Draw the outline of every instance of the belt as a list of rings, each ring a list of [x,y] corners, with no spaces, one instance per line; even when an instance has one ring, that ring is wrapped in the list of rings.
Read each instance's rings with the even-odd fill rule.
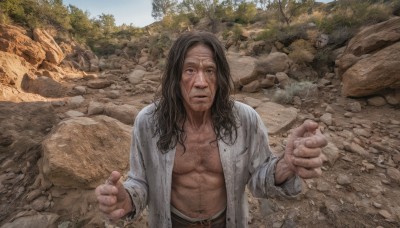
[[[220,221],[225,221],[226,209],[226,208],[222,210],[213,216],[209,218],[205,219],[194,219],[187,216],[182,213],[171,205],[171,215],[173,219],[174,220],[182,224],[189,225],[211,225],[215,222]]]

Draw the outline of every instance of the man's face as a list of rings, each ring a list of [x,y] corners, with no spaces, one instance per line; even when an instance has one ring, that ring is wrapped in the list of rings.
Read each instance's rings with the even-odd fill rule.
[[[181,93],[182,93],[184,101],[184,106],[187,112],[201,112],[208,111],[211,107],[213,103],[217,88],[217,67],[211,49],[204,45],[199,44],[190,48],[186,54],[184,62],[180,84]]]

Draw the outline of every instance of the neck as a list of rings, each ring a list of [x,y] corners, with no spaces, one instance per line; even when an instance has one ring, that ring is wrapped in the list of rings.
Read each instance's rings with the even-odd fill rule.
[[[200,129],[204,126],[208,125],[211,121],[211,111],[209,110],[202,112],[189,112],[187,113],[186,124],[185,122],[186,127],[188,127],[194,129]]]

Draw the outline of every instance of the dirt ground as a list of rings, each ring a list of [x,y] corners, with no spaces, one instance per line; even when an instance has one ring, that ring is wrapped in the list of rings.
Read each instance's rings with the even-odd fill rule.
[[[317,121],[325,112],[327,103],[333,110],[333,122],[329,127],[321,122],[321,127],[331,143],[338,149],[338,157],[323,166],[324,173],[320,178],[304,181],[304,192],[294,199],[257,199],[250,197],[250,227],[260,228],[267,227],[400,227],[400,178],[392,169],[399,170],[400,150],[400,111],[398,107],[388,105],[377,107],[365,104],[366,99],[351,99],[340,96],[340,87],[322,94],[314,104],[299,108],[298,124],[311,115]],[[63,113],[69,109],[61,101],[14,102],[0,102],[0,226],[28,211],[36,206],[28,202],[41,180],[39,173],[40,159],[42,155],[41,142],[55,125],[62,120]],[[65,201],[53,199],[54,190],[51,185],[37,193],[45,197],[44,202],[50,202],[40,213],[51,212],[59,214],[58,227],[92,227],[96,204],[92,204],[90,208],[82,210],[78,201]],[[132,95],[124,93],[113,102],[133,104],[140,109],[150,101],[153,94],[144,94]],[[277,153],[281,153],[287,133],[270,136],[271,146]],[[362,105],[362,112],[348,114],[347,104],[358,100]],[[247,96],[258,98],[266,97],[264,92],[249,94],[235,94],[236,99],[241,100]],[[362,146],[367,153],[361,155],[348,147],[352,141]],[[145,216],[136,222],[119,225],[128,227],[146,227]],[[88,92],[85,96],[86,101],[103,99],[102,94]],[[356,135],[354,129],[363,129],[369,131],[369,135]],[[82,194],[72,190],[63,190],[63,194],[71,196]],[[85,191],[89,199],[93,200],[92,191]],[[85,82],[77,80],[76,85]]]

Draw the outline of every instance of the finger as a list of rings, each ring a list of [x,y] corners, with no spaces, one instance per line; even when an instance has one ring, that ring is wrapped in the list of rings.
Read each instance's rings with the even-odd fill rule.
[[[293,155],[298,158],[310,158],[319,157],[321,154],[321,149],[319,148],[308,148],[303,145],[299,145],[293,152]]]
[[[99,204],[105,206],[114,206],[117,202],[117,197],[113,195],[101,195],[97,197]]]
[[[106,180],[106,184],[116,185],[121,177],[121,174],[117,171],[113,171],[110,175],[108,179]]]
[[[325,147],[327,144],[327,140],[325,136],[321,133],[319,129],[317,129],[315,135],[302,139],[304,140],[304,144],[306,147],[313,148],[318,148]]]
[[[319,168],[311,169],[306,169],[298,166],[296,174],[302,178],[304,179],[308,179],[317,177],[321,176],[322,172],[323,171]]]
[[[109,214],[113,212],[113,211],[117,209],[115,205],[113,206],[108,206],[101,204],[99,204],[99,209],[108,219]]]
[[[105,184],[98,186],[95,191],[96,196],[107,195],[114,195],[118,194],[118,189],[113,185],[108,184]]]
[[[319,168],[322,166],[323,162],[321,158],[322,157],[308,158],[297,158],[297,157],[293,159],[293,164],[297,167],[305,168],[306,169],[310,169]]]
[[[315,122],[311,120],[306,120],[303,124],[298,127],[294,129],[293,134],[293,136],[298,137],[303,137],[306,133],[310,132],[314,132],[318,127],[318,124]]]
[[[115,221],[119,219],[123,216],[125,215],[125,210],[123,209],[116,209],[118,210],[114,210],[109,213],[104,213],[104,216],[108,219],[112,221]]]

